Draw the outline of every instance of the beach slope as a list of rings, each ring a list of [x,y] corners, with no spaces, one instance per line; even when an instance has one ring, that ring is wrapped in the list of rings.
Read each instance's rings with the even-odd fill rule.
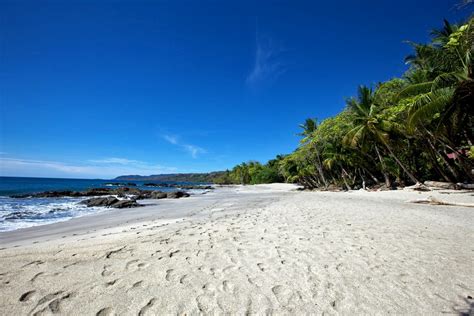
[[[415,314],[468,313],[473,304],[474,288],[474,207],[414,204],[407,201],[432,196],[446,201],[473,204],[473,193],[388,191],[384,192],[298,192],[293,185],[276,184],[241,187],[220,188],[209,194],[175,201],[151,201],[151,205],[137,209],[104,213],[55,224],[0,234],[0,309],[3,315],[48,314],[85,315],[222,314],[298,314],[305,313],[352,314]]]

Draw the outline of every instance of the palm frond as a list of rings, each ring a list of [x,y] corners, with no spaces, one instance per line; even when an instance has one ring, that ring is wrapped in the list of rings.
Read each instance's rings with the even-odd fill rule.
[[[450,87],[464,80],[467,80],[467,76],[464,73],[460,72],[452,72],[448,73],[445,73],[438,76],[433,80],[432,84],[431,91],[434,91],[443,88]]]
[[[415,125],[422,122],[429,122],[433,119],[435,115],[441,112],[447,106],[448,106],[453,97],[454,92],[454,88],[449,87],[436,90],[435,92],[431,92],[423,95],[415,101],[409,114],[409,126],[413,127]]]
[[[408,97],[419,95],[425,93],[426,93],[432,90],[433,81],[428,81],[423,83],[413,84],[408,86],[401,91],[398,95],[398,99],[402,99]]]

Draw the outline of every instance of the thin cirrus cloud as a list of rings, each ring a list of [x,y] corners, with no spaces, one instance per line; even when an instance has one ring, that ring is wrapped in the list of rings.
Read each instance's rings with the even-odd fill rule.
[[[282,75],[286,72],[287,68],[284,62],[282,54],[284,51],[282,47],[276,44],[272,38],[261,34],[256,30],[256,41],[254,65],[250,72],[246,78],[246,85],[250,88],[255,90],[261,87],[271,85]]]
[[[130,165],[142,165],[146,163],[136,160],[132,160],[124,158],[119,158],[113,157],[111,158],[107,158],[96,160],[89,160],[89,162],[93,163],[97,163],[102,164],[100,163],[109,164]]]
[[[124,158],[107,158],[96,160],[89,160],[84,163],[69,163],[57,161],[50,161],[14,158],[4,157],[0,157],[0,175],[5,176],[21,176],[44,177],[68,177],[91,178],[109,178],[127,174],[137,174],[144,175],[164,173],[176,172],[176,168],[159,165],[136,160],[132,160]]]
[[[171,144],[179,147],[190,154],[193,158],[197,158],[199,155],[207,153],[207,152],[204,148],[194,145],[181,142],[179,136],[167,134],[163,135],[162,134],[162,138]]]

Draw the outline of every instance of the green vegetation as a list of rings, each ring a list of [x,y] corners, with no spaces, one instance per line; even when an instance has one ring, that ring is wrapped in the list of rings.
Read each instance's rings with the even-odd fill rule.
[[[342,112],[319,123],[314,119],[307,119],[302,128],[300,145],[292,154],[280,156],[264,165],[257,162],[243,163],[213,179],[217,183],[233,183],[252,184],[284,181],[300,183],[308,188],[325,188],[336,186],[348,189],[371,185],[403,185],[426,180],[442,180],[452,182],[473,182],[472,170],[474,166],[473,132],[474,86],[473,67],[474,19],[462,25],[451,24],[446,20],[442,29],[432,31],[432,41],[427,44],[411,43],[415,52],[406,58],[409,68],[402,77],[379,83],[373,87],[359,86],[357,97],[349,98]]]
[[[228,170],[217,177],[213,179],[214,183],[221,184],[257,184],[266,183],[283,182],[284,178],[279,171],[279,165],[283,158],[282,156],[277,156],[277,158],[269,161],[267,164],[263,165],[258,162],[253,162],[243,163],[236,166],[230,171]]]
[[[126,181],[146,181],[169,182],[183,182],[206,183],[212,183],[214,179],[225,173],[221,171],[216,172],[204,173],[190,173],[168,174],[163,174],[146,176],[134,175],[127,175],[119,176],[113,180]]]

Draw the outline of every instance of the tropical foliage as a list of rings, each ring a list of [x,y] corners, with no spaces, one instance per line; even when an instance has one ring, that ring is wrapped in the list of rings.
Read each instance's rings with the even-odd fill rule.
[[[345,109],[335,116],[321,121],[309,118],[302,125],[300,146],[291,154],[278,157],[264,165],[257,162],[243,163],[222,175],[218,182],[250,184],[282,181],[299,183],[308,188],[326,188],[334,186],[350,189],[371,185],[387,186],[404,185],[426,180],[440,180],[452,182],[473,182],[474,152],[473,140],[474,128],[473,114],[474,108],[473,46],[474,40],[474,18],[459,26],[444,20],[443,28],[431,31],[432,40],[429,44],[411,43],[414,53],[406,58],[409,68],[402,77],[379,83],[373,87],[359,86],[357,96],[347,99]]]
[[[283,182],[284,180],[282,176],[279,172],[279,164],[282,158],[281,156],[277,156],[277,158],[269,161],[267,164],[263,165],[258,162],[251,161],[247,163],[243,163],[236,166],[230,171],[228,170],[214,179],[214,182],[220,184],[255,184],[279,182]]]

